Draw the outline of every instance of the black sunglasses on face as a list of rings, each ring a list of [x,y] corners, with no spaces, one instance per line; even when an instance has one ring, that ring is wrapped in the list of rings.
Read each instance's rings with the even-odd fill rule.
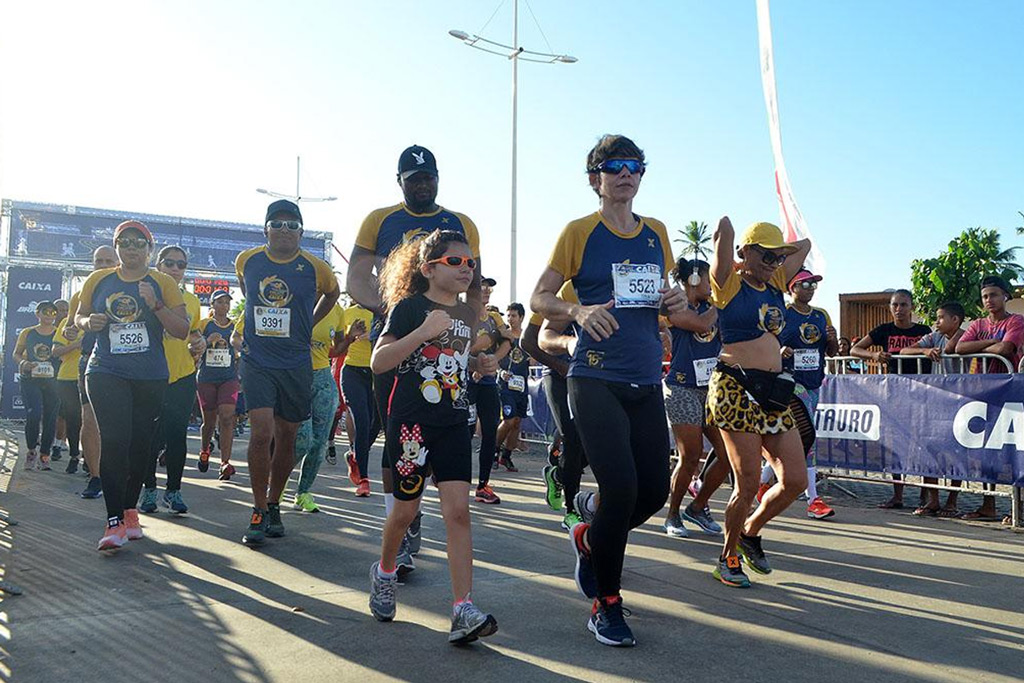
[[[617,175],[625,168],[633,175],[642,174],[645,170],[645,163],[635,159],[611,159],[603,162],[595,168],[591,169],[591,172],[599,172]]]
[[[188,262],[185,260],[178,259],[164,258],[161,262],[166,268],[176,267],[183,270],[187,268]]]
[[[769,266],[778,266],[783,264],[787,258],[787,254],[779,254],[763,248],[758,245],[750,245],[754,250],[761,254],[761,260],[764,265]]]

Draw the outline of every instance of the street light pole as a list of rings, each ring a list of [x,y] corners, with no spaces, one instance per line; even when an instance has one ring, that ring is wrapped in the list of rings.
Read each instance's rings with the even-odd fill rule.
[[[560,55],[530,51],[518,45],[518,0],[513,0],[513,26],[512,45],[505,45],[476,35],[472,35],[460,30],[450,30],[449,34],[469,46],[489,53],[501,55],[512,61],[512,123],[510,243],[511,251],[510,265],[511,271],[509,280],[511,301],[516,301],[517,245],[517,132],[518,107],[517,103],[518,65],[520,60],[542,63],[561,63],[570,64],[579,61],[574,57],[564,54]]]
[[[325,202],[336,201],[337,197],[332,196],[326,197],[308,197],[302,196],[300,191],[301,157],[297,156],[296,165],[296,187],[294,195],[261,188],[256,189],[257,193],[265,194],[272,197],[292,200],[297,203],[302,202]]]

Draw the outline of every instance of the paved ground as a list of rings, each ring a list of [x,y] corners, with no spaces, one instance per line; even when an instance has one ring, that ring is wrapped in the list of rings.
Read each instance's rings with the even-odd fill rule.
[[[286,513],[288,535],[255,552],[238,543],[249,513],[246,470],[228,484],[197,472],[191,457],[183,491],[193,513],[177,518],[164,512],[144,519],[147,538],[109,557],[94,551],[104,516],[102,503],[76,497],[85,480],[58,470],[0,476],[0,505],[19,525],[0,524],[1,577],[22,587],[25,595],[3,597],[0,607],[0,681],[167,681],[514,680],[523,681],[572,680],[1011,681],[1024,675],[1024,537],[1005,529],[879,511],[837,493],[838,516],[824,523],[807,520],[796,507],[767,531],[766,548],[778,570],[745,591],[723,587],[709,577],[718,542],[713,538],[668,539],[653,522],[632,533],[624,578],[624,597],[640,646],[622,651],[597,645],[584,626],[590,607],[575,591],[566,536],[541,500],[540,456],[520,456],[521,473],[495,475],[495,486],[504,502],[496,507],[473,506],[477,565],[474,598],[500,621],[498,635],[464,649],[447,646],[449,592],[438,503],[433,491],[426,497],[423,547],[417,569],[400,589],[398,621],[380,625],[367,613],[367,572],[377,554],[383,507],[378,483],[371,499],[356,499],[342,469],[325,466],[315,488],[322,514]],[[725,496],[718,494],[711,508],[719,517]]]

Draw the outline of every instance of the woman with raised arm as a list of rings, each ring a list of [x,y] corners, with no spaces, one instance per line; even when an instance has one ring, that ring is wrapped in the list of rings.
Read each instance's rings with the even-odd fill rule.
[[[792,376],[782,372],[781,346],[778,337],[785,325],[785,304],[783,296],[788,281],[799,271],[811,247],[808,239],[786,244],[779,228],[771,223],[755,223],[743,232],[737,249],[734,230],[728,216],[721,219],[715,234],[711,268],[712,301],[718,309],[722,351],[708,387],[708,424],[719,427],[736,481],[726,510],[724,547],[712,575],[728,586],[749,587],[750,583],[741,565],[737,550],[752,570],[765,575],[772,570],[762,549],[760,532],[766,523],[787,508],[806,487],[806,468],[803,447],[790,406],[795,386]],[[777,483],[763,495],[760,507],[748,518],[747,514],[758,489],[762,454],[776,472]]]

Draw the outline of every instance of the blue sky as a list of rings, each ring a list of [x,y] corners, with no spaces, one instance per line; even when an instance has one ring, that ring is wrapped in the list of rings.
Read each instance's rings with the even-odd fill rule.
[[[5,95],[0,112],[0,197],[259,223],[266,201],[254,188],[293,189],[295,155],[303,155],[303,194],[339,196],[339,201],[304,208],[309,227],[331,231],[346,254],[365,213],[401,199],[393,177],[398,155],[407,144],[421,143],[436,152],[441,172],[440,203],[471,216],[480,227],[485,269],[500,281],[495,302],[507,300],[510,161],[511,65],[504,59],[469,49],[446,34],[453,27],[476,33],[500,3],[496,1],[297,2],[4,3],[1,10],[0,75]],[[819,303],[838,315],[837,294],[909,285],[909,260],[936,253],[963,228],[979,225],[1003,230],[1005,245],[1021,243],[1012,231],[1023,209],[1024,60],[1019,51],[1024,2],[824,2],[776,0],[771,5],[785,159],[797,200],[829,264]],[[758,68],[754,0],[719,2],[531,2],[552,49],[579,57],[573,65],[521,64],[519,88],[519,299],[526,299],[562,225],[597,208],[583,172],[586,152],[603,132],[622,132],[646,149],[650,166],[634,209],[665,221],[672,233],[692,219],[713,223],[726,212],[739,228],[755,220],[778,220],[770,147]],[[546,52],[547,44],[520,0],[520,44]],[[506,0],[483,35],[511,42],[511,0]]]

